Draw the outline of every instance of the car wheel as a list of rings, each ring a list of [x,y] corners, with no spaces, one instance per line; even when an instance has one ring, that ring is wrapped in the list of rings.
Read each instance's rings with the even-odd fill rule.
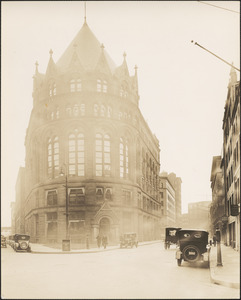
[[[185,260],[189,262],[195,262],[199,260],[200,260],[200,251],[197,246],[193,245],[186,245],[188,246],[184,247],[183,252],[182,250],[184,260]]]
[[[180,266],[181,266],[182,259],[177,259],[177,265]]]

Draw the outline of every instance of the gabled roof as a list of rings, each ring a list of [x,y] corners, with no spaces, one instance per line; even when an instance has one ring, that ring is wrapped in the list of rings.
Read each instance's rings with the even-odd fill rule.
[[[67,69],[70,64],[70,62],[73,56],[75,50],[82,66],[84,67],[86,71],[90,70],[94,70],[100,57],[102,51],[100,42],[97,39],[86,23],[84,23],[82,27],[70,44],[58,61],[56,65],[62,69]],[[109,67],[112,73],[113,73],[116,67],[115,63],[113,61],[105,50],[103,50]]]

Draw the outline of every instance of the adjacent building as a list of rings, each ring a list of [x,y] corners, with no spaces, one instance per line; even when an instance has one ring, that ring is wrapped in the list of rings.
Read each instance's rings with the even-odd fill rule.
[[[224,179],[222,170],[221,166],[222,160],[221,156],[214,156],[213,159],[212,164],[210,182],[211,180],[212,198],[212,202],[210,208],[210,230],[211,238],[215,233],[217,228],[221,230],[222,241],[223,239],[225,242],[226,236],[226,226],[224,226],[225,222],[227,222],[227,218],[225,216],[225,206],[224,183]]]
[[[162,234],[163,236],[165,227],[179,226],[181,222],[181,182],[182,182],[180,177],[176,177],[176,174],[172,173],[168,174],[167,172],[162,172],[159,176],[159,189],[161,205],[162,225]]]
[[[25,167],[20,169],[16,187],[15,223],[16,229],[30,235],[32,242],[60,242],[64,239],[70,239],[72,244],[85,241],[87,234],[91,242],[95,242],[98,234],[107,234],[110,243],[118,243],[120,234],[129,231],[137,232],[140,241],[160,238],[162,210],[159,194],[160,149],[158,140],[152,133],[142,115],[139,106],[137,67],[134,68],[134,74],[130,75],[124,52],[123,63],[117,67],[103,46],[97,39],[85,21],[85,23],[60,58],[55,64],[53,53],[51,49],[48,65],[45,73],[40,73],[37,62],[33,82],[33,106],[25,140],[26,155],[25,160]],[[174,189],[170,184],[168,196],[169,219],[175,221],[175,210]]]
[[[188,203],[188,224],[190,227],[191,228],[198,229],[202,229],[208,231],[209,231],[210,225],[210,214],[209,216],[211,201],[202,201],[198,202]]]
[[[223,151],[221,167],[223,172],[224,182],[225,203],[224,224],[226,231],[226,235],[225,242],[229,245],[237,250],[240,250],[240,81],[237,80],[237,74],[232,66],[230,73],[230,81],[229,81],[227,97],[224,110],[223,125]]]

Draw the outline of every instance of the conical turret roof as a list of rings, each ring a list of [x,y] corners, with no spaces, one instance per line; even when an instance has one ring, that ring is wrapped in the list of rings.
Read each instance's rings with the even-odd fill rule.
[[[102,51],[101,44],[90,29],[86,22],[82,27],[58,61],[56,64],[60,69],[66,69],[69,65],[75,50],[81,64],[85,70],[93,70],[95,69]],[[113,73],[116,67],[114,62],[105,50],[103,50],[108,64],[111,71]]]

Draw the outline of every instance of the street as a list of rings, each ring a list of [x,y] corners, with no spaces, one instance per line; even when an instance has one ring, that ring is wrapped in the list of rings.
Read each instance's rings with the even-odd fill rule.
[[[10,246],[2,249],[2,298],[7,299],[11,298],[22,299],[104,299],[117,298],[127,299],[134,298],[151,299],[155,298],[162,299],[170,298],[183,299],[226,299],[239,299],[239,290],[213,284],[210,281],[209,269],[206,265],[192,266],[185,262],[178,268],[175,257],[175,247],[165,250],[162,242],[141,246],[137,248],[120,249],[96,253],[70,254],[47,254],[15,253]]]

